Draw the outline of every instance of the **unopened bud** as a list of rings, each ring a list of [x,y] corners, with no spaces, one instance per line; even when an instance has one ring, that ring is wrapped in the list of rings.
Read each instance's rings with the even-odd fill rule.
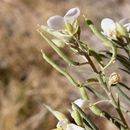
[[[125,36],[123,37],[128,37],[128,33],[126,28],[121,24],[120,23],[116,23],[117,38],[118,37],[120,37]]]
[[[120,75],[118,73],[114,72],[110,75],[109,80],[109,84],[114,85],[120,82]]]
[[[90,107],[89,107],[92,112],[96,115],[98,116],[102,116],[102,110],[98,107],[95,105],[90,105]]]
[[[82,126],[83,122],[83,121],[78,111],[76,110],[74,110],[71,114],[72,118],[75,120],[76,124],[79,124],[77,125]]]
[[[80,93],[82,98],[85,100],[89,100],[89,98],[86,88],[82,87],[78,88],[80,89]]]

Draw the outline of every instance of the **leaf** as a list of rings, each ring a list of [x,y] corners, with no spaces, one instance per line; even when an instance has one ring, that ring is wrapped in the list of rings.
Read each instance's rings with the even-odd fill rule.
[[[102,58],[100,54],[94,50],[93,49],[89,49],[89,53],[91,57],[92,56],[97,60],[99,64],[103,65],[102,60]]]
[[[119,54],[117,56],[117,60],[120,61],[121,64],[128,69],[129,72],[130,68],[130,61],[126,56]]]
[[[130,97],[127,96],[129,95],[125,95],[127,94],[123,92],[120,87],[116,86],[118,87],[116,87],[119,92],[119,94],[121,94],[128,102],[130,105]]]
[[[130,69],[130,61],[126,56],[119,54],[117,54],[116,58],[127,70],[128,68],[128,72]],[[108,54],[110,57],[112,55],[111,52],[105,51],[107,55]]]
[[[126,70],[122,68],[120,68],[120,69],[130,75],[130,70]]]
[[[126,89],[130,91],[130,88],[128,86],[121,82],[117,83],[122,87],[124,87]]]

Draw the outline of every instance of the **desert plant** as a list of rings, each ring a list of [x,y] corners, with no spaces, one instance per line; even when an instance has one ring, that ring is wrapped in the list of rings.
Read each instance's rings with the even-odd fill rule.
[[[79,81],[74,79],[64,68],[57,64],[52,60],[42,51],[42,55],[44,59],[58,71],[68,79],[74,86],[78,87],[81,94],[81,98],[73,102],[72,105],[71,115],[75,122],[76,123],[71,123],[67,117],[63,113],[56,111],[49,107],[50,106],[45,105],[48,110],[53,113],[58,120],[59,120],[57,126],[56,130],[97,130],[99,129],[94,122],[89,118],[85,112],[85,108],[88,108],[97,116],[105,118],[116,126],[120,130],[130,130],[129,124],[130,125],[127,121],[125,117],[125,112],[130,117],[130,111],[126,108],[120,99],[121,94],[127,102],[130,103],[130,97],[122,90],[123,86],[127,91],[130,91],[130,88],[120,80],[120,74],[116,72],[112,72],[109,76],[106,72],[110,66],[112,66],[118,61],[123,65],[119,69],[130,75],[130,19],[124,19],[118,22],[114,22],[112,19],[106,18],[102,20],[101,25],[102,31],[98,30],[96,26],[94,25],[92,21],[85,16],[83,16],[84,22],[88,28],[92,31],[94,35],[100,39],[102,44],[108,49],[104,50],[97,51],[93,48],[90,48],[87,43],[81,40],[81,30],[78,18],[80,15],[80,11],[78,7],[71,9],[66,13],[64,17],[60,16],[53,16],[48,19],[47,24],[49,26],[42,26],[44,25],[39,26],[38,31],[43,38],[67,64],[74,66],[79,66],[86,65],[90,66],[93,71],[93,77],[88,79],[84,83],[80,83]],[[97,104],[105,102],[111,104],[116,111],[119,117],[114,117],[106,111],[102,110]],[[73,53],[85,58],[85,61],[82,63],[73,60],[68,57],[63,50],[64,47],[67,47]],[[104,94],[102,94],[91,86],[97,83],[104,92]],[[98,99],[98,101],[93,103],[90,98],[90,94],[94,94]],[[55,39],[49,39],[44,33],[52,35]],[[113,90],[115,87],[118,91],[114,94]]]

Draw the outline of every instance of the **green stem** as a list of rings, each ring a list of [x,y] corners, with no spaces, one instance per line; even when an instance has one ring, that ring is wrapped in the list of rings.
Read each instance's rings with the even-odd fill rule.
[[[99,73],[93,62],[90,57],[87,53],[83,52],[83,54],[88,61],[92,68],[95,73]]]

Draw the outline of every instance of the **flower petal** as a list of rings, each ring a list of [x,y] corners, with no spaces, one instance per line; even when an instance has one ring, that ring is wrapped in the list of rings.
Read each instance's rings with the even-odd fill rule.
[[[104,32],[108,37],[112,32],[113,31],[116,29],[116,25],[114,21],[112,19],[108,18],[104,18],[101,22],[101,27]]]
[[[80,98],[76,100],[75,99],[74,103],[79,106],[79,107],[83,109],[83,107],[84,109],[87,104],[87,101],[84,100]]]
[[[81,127],[71,123],[69,125],[68,123],[66,130],[85,130],[85,129]]]
[[[77,7],[75,8],[70,9],[66,14],[65,13],[64,20],[65,22],[70,23],[77,19],[79,17],[80,13],[80,9]]]
[[[51,17],[47,20],[47,24],[49,28],[55,31],[59,30],[63,30],[62,29],[64,25],[64,20],[62,16],[53,16]]]

